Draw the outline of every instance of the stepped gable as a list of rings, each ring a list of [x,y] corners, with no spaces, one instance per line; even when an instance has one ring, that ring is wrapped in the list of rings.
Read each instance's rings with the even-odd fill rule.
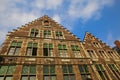
[[[18,37],[29,37],[31,29],[33,28],[34,29],[38,29],[39,30],[39,34],[38,37],[41,37],[42,35],[42,31],[46,29],[44,28],[51,30],[53,34],[55,30],[56,31],[62,31],[66,40],[75,40],[80,41],[80,39],[78,38],[68,30],[61,25],[56,22],[51,18],[46,15],[44,16],[39,18],[34,20],[35,21],[30,22],[27,24],[23,25],[20,27],[17,28],[19,29],[13,29],[13,31],[9,32],[8,32],[7,36]],[[48,23],[49,27],[48,28],[45,24],[45,22],[50,22]]]
[[[100,47],[102,48],[111,49],[110,46],[109,46],[105,43],[101,42],[103,41],[101,40],[100,39],[96,37],[92,34],[88,32],[86,32],[84,37],[84,41],[83,42],[84,46],[92,48],[94,43],[95,41],[95,43],[99,43]]]

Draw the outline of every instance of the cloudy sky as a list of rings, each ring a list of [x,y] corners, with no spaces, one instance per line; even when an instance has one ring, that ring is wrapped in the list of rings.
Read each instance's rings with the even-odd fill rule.
[[[120,0],[1,0],[0,3],[0,44],[2,44],[8,31],[11,31],[16,28],[29,22],[44,15],[49,15],[47,16],[51,17],[59,23],[75,34],[78,37],[82,40],[83,40],[86,30],[87,31],[91,33],[95,36],[97,37],[105,43],[112,47],[115,40],[120,40]]]

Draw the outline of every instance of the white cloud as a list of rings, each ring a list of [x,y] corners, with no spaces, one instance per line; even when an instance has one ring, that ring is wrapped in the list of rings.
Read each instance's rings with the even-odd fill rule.
[[[56,22],[61,23],[61,19],[59,15],[58,16],[57,14],[53,16],[53,18]]]
[[[100,16],[100,13],[102,9],[106,6],[108,6],[112,4],[113,2],[113,0],[71,0],[71,2],[68,12],[68,14],[74,18],[80,18],[85,21],[86,21],[97,16]]]
[[[35,7],[39,8],[40,9],[53,9],[51,10],[56,9],[57,9],[57,7],[61,6],[63,1],[64,0],[35,0],[35,2],[33,2],[32,6]]]

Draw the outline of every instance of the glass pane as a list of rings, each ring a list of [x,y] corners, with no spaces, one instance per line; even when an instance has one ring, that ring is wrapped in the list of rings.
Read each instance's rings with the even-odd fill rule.
[[[49,76],[44,76],[44,80],[49,80]]]
[[[28,70],[29,66],[25,65],[27,66],[23,66],[22,73],[23,74],[28,74],[29,68]]]
[[[64,77],[64,80],[69,80],[69,78],[66,74]]]
[[[117,71],[117,69],[113,63],[112,66],[112,67],[114,71]]]
[[[18,55],[20,51],[20,48],[16,48],[15,53],[15,55]]]
[[[10,47],[10,49],[8,53],[8,55],[13,55],[15,50],[15,48],[14,47]]]
[[[56,76],[51,76],[51,80],[56,80]]]
[[[84,69],[83,71],[82,65],[79,65],[79,69],[80,73],[84,73]]]
[[[38,45],[38,43],[34,43],[33,46],[33,47],[37,47]]]
[[[36,74],[36,66],[30,66],[30,74]]]
[[[83,74],[81,75],[82,79],[83,80],[87,80],[85,75]]]
[[[62,45],[60,44],[58,44],[58,49],[62,49]]]
[[[0,74],[3,75],[7,72],[8,66],[1,66],[0,69]]]
[[[65,65],[63,65],[62,68],[63,73],[67,73],[67,66]]]
[[[70,75],[70,80],[75,80],[75,79],[74,75]]]
[[[35,80],[35,76],[30,76],[30,80]]]
[[[22,76],[21,80],[28,80],[28,76]]]
[[[18,44],[16,42],[12,42],[11,45],[12,46],[16,46]]]
[[[72,66],[73,65],[68,65],[68,69],[69,73],[73,73]]]
[[[48,48],[48,44],[46,43],[44,43],[43,48]]]
[[[21,47],[22,43],[23,42],[17,42],[17,46],[20,47]]]
[[[43,68],[43,73],[45,74],[49,74],[49,69],[47,65],[44,65]]]
[[[32,50],[32,48],[27,48],[27,56],[31,56]]]
[[[8,74],[12,75],[15,69],[15,66],[9,66],[7,74]]]
[[[55,74],[55,66],[54,65],[50,65],[50,72],[51,74]]]
[[[0,76],[0,80],[3,80],[5,78],[2,76]]]
[[[32,47],[32,42],[29,42],[27,46],[28,47]]]
[[[100,72],[99,66],[97,63],[95,66],[98,72],[99,70]]]
[[[8,76],[4,79],[7,80],[11,80],[12,78],[12,76]]]
[[[103,71],[104,71],[104,70],[101,64],[99,64],[100,70]]]
[[[32,29],[31,28],[31,32],[34,32],[36,30]]]
[[[49,44],[49,48],[53,48],[53,45],[51,44]]]
[[[63,49],[67,49],[65,44],[64,46],[63,44]]]
[[[88,73],[89,73],[87,66],[88,65],[84,65],[85,72]]]

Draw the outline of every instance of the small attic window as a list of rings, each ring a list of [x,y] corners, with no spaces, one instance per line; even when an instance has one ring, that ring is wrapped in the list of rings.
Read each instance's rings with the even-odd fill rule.
[[[45,26],[49,26],[49,21],[47,20],[45,20],[44,23]]]

